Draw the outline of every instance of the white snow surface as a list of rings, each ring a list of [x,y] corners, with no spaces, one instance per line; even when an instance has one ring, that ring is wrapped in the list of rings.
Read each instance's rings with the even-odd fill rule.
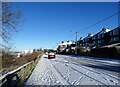
[[[43,56],[38,63],[35,69],[34,69],[32,74],[31,75],[28,79],[25,85],[25,86],[30,85],[115,85],[120,86],[120,79],[116,77],[113,76],[113,77],[106,74],[101,73],[94,70],[94,69],[83,66],[81,64],[77,64],[75,63],[69,62],[61,57],[63,57],[64,56],[57,55],[55,59],[48,59],[46,55],[43,55]]]
[[[120,64],[120,60],[111,58],[101,58],[97,57],[99,58],[95,57],[84,56],[80,56],[68,55],[64,55],[64,57],[69,57],[77,59],[78,58],[79,58],[83,59],[81,58],[85,59],[85,58],[89,60],[93,60],[97,61],[104,62],[112,64]]]

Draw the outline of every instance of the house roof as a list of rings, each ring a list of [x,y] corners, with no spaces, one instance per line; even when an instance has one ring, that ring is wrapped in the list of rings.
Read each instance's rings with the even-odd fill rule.
[[[106,33],[110,31],[112,30],[110,30],[105,28],[101,28],[103,29],[94,35],[95,36],[99,34]]]
[[[74,43],[71,41],[67,42],[66,42],[58,44],[59,45],[69,45]]]
[[[88,36],[83,39],[91,38],[91,37],[95,35],[92,34],[88,34]]]

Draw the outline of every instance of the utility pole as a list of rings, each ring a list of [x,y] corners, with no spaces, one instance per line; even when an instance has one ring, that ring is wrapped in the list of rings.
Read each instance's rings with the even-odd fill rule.
[[[77,55],[77,36],[78,32],[74,32],[76,33],[76,46],[75,51],[75,55]]]
[[[75,47],[75,55],[77,55],[77,36],[78,32],[75,32],[76,36],[75,41],[76,46]]]

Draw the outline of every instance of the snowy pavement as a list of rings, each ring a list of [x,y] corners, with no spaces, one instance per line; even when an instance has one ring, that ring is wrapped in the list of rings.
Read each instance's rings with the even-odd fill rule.
[[[63,56],[61,57],[70,62],[71,62],[71,61],[82,65],[88,67],[94,68],[94,70],[105,73],[119,77],[120,77],[120,60],[116,59],[108,58],[102,58],[90,57],[82,56],[68,55],[61,55],[59,56]]]
[[[25,86],[30,85],[115,85],[120,86],[120,78],[103,73],[100,72],[95,70],[92,68],[87,67],[80,64],[75,63],[71,62],[68,61],[63,58],[62,57],[64,56],[57,55],[55,59],[47,59],[46,55],[42,55],[44,56],[41,58],[33,72],[29,78],[26,82]]]
[[[94,57],[84,56],[80,56],[68,55],[64,55],[64,57],[70,57],[76,59],[85,59],[95,61],[106,63],[111,64],[120,64],[120,60],[112,58],[100,58]]]

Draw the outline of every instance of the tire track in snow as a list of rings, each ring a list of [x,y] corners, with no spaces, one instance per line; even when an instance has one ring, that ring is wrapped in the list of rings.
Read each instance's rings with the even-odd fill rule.
[[[96,64],[98,63],[98,68],[99,66],[102,68],[104,65],[106,69],[108,69],[108,70],[114,70],[115,72],[111,72],[109,73],[109,71],[106,71],[104,72],[104,71],[97,70],[97,72],[100,71],[103,74],[110,76],[110,77],[115,78],[115,79],[120,80],[120,78],[118,77],[119,76],[119,65],[120,65],[120,63],[119,62],[114,62],[114,65],[113,64],[112,62],[109,62],[109,61],[103,61],[103,60],[101,61],[101,60],[89,59],[89,58],[75,58],[75,56],[72,57],[67,55],[67,56],[63,56],[63,55],[57,55],[60,56],[61,58],[64,58],[66,61],[68,57],[69,57],[69,59],[84,59],[84,60],[82,60],[83,61],[83,64],[80,64],[81,62],[78,63],[78,62],[75,62],[74,60],[68,60],[70,62],[78,65],[82,65],[83,67],[86,66],[87,67],[86,64],[88,64],[88,65],[93,65],[93,66],[96,66]],[[112,67],[109,67],[111,63],[112,64]],[[110,73],[113,73],[113,75],[111,74]],[[87,60],[87,61],[84,61],[84,60]],[[118,67],[117,69],[116,66]],[[89,60],[89,62],[87,62]],[[106,67],[105,65],[107,65]],[[114,68],[114,66],[116,67]],[[99,64],[101,64],[99,65]],[[74,61],[74,62],[73,61]],[[85,64],[85,65],[84,64]],[[91,70],[91,69],[90,69]],[[96,71],[95,71],[96,72]],[[109,73],[109,74],[108,73]]]
[[[53,67],[52,71],[53,69],[53,73],[54,71],[57,76],[60,82],[62,82],[62,85],[70,85],[70,83],[64,79],[63,75],[61,74],[57,68],[55,68],[55,67],[52,63],[51,61],[51,66]]]
[[[96,71],[91,68],[89,68],[78,63],[72,61],[68,61],[71,63],[81,67],[93,72],[100,74],[103,74],[111,77],[118,80],[119,82],[120,80],[120,78],[117,77],[110,74],[108,74],[104,72],[100,72]],[[63,58],[63,60],[67,61],[69,60],[67,60]],[[61,58],[62,58],[62,57],[61,56]]]
[[[98,78],[98,80],[90,76],[89,77],[89,73],[88,75],[83,73],[78,70],[74,68],[70,65],[69,66],[70,63],[83,68],[87,70],[88,71],[95,73],[99,75],[100,74],[101,76],[101,73],[99,73],[90,69],[86,68],[82,66],[79,65],[81,64],[78,65],[74,63],[69,62],[69,65],[68,62],[64,62],[67,60],[62,59],[62,62],[61,60],[57,60],[58,62],[61,63],[60,62],[68,67],[72,68],[73,70],[78,72],[92,79],[93,80],[98,82],[104,85],[107,85],[105,84],[107,83],[101,82]],[[108,78],[103,78],[106,80]],[[55,67],[58,71],[59,71],[59,70]],[[112,80],[109,81],[114,82]],[[109,84],[110,83],[107,84],[108,86]],[[117,83],[113,84],[116,85],[116,84]],[[59,64],[59,65],[60,65],[61,64]],[[54,66],[55,66],[55,65],[54,64]],[[59,72],[59,73],[60,73],[61,72]],[[108,74],[108,76],[109,76],[109,75]],[[63,75],[63,77],[64,77],[64,76]],[[115,79],[116,79],[116,78],[115,77]],[[118,79],[117,78],[117,80],[118,80]],[[55,60],[55,61],[56,61],[56,60]]]
[[[103,84],[101,85],[105,85],[105,84],[89,76],[77,70],[72,67],[65,64],[65,66],[70,67],[73,71],[77,71],[79,73],[83,75],[83,77],[81,77],[82,79],[85,75],[86,76],[98,82],[99,83]],[[54,64],[54,68],[60,73],[63,78],[64,78],[64,77],[61,73],[57,68],[57,66],[56,68]],[[68,83],[71,84],[72,86],[72,83]],[[67,82],[68,82],[68,81],[67,80]]]
[[[107,86],[108,84],[102,81],[99,81],[100,79],[93,78],[96,76],[91,76],[89,75],[93,75],[93,74],[103,79],[107,82],[106,74],[104,79],[99,75],[104,75],[104,74],[98,72],[93,70],[93,69],[86,67],[82,66],[82,65],[66,61],[65,59],[61,57],[61,59],[59,56],[54,59],[51,59],[43,58],[39,61],[35,69],[28,80],[31,80],[29,81],[28,81],[28,85],[30,84],[35,85],[88,85],[91,82],[88,82],[88,84],[87,83],[86,81],[91,81],[92,84],[90,85],[95,85],[95,84]],[[111,78],[113,77],[108,76]],[[113,81],[110,82],[113,83]]]

